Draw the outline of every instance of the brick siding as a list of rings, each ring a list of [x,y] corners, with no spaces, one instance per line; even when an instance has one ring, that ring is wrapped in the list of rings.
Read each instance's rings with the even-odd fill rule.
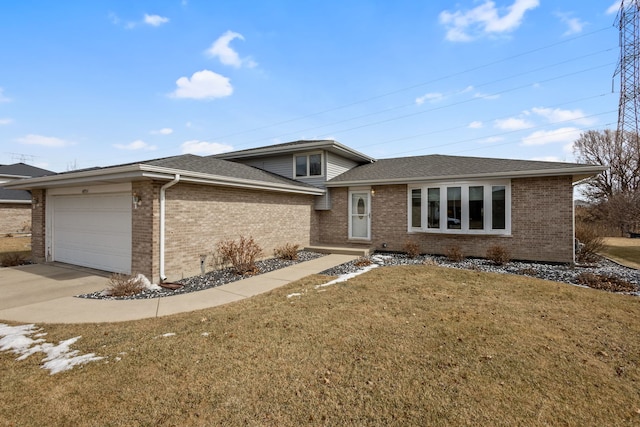
[[[252,237],[262,247],[265,257],[271,257],[274,249],[287,243],[305,246],[311,243],[312,230],[317,223],[313,196],[220,187],[185,184],[178,184],[166,190],[166,230],[165,273],[170,281],[195,275],[201,272],[200,260],[202,255],[206,255],[205,265],[208,272],[211,268],[214,250],[218,242],[225,239],[237,239],[241,236]],[[137,255],[138,240],[149,241],[148,235],[133,235],[134,259]],[[152,277],[157,280],[158,270],[154,267]],[[159,209],[154,208],[154,212],[158,213]],[[153,236],[159,235],[154,231]]]
[[[570,177],[512,179],[511,188],[512,197],[511,206],[511,236],[503,236],[431,234],[432,233],[408,233],[407,228],[407,185],[372,186],[375,193],[371,199],[371,247],[380,250],[386,242],[386,250],[402,251],[405,243],[410,240],[419,244],[422,252],[432,254],[444,254],[451,247],[456,246],[460,248],[465,256],[484,257],[489,246],[500,245],[509,251],[513,259],[517,259],[556,262],[573,262],[573,189]],[[331,188],[332,211],[321,212],[319,216],[320,230],[318,243],[332,245],[349,244],[348,235],[348,188]]]
[[[33,262],[46,262],[45,243],[45,221],[46,203],[45,190],[32,190],[32,200],[36,202],[32,210],[31,215],[32,239],[31,237],[32,257]]]
[[[0,205],[0,233],[4,235],[4,234],[24,232],[29,232],[31,227],[31,212],[32,208],[31,204],[4,203]]]

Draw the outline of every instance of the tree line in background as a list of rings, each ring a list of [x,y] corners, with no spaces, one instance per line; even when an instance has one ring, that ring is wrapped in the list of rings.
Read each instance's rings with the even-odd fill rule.
[[[581,163],[596,164],[607,166],[607,170],[588,180],[583,185],[583,193],[587,199],[587,204],[576,209],[576,215],[577,227],[582,226],[600,230],[601,235],[620,236],[627,236],[631,234],[640,233],[640,138],[637,133],[627,132],[619,136],[616,131],[608,130],[601,131],[590,130],[581,134],[574,144],[574,153],[577,161]]]

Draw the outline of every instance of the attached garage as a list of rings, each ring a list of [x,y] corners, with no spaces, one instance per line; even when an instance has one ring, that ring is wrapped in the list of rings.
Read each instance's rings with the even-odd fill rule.
[[[83,189],[73,194],[50,194],[48,200],[48,218],[49,226],[48,246],[50,250],[49,260],[56,261],[119,273],[131,273],[132,237],[132,227],[131,192],[101,192],[96,193],[95,189]]]

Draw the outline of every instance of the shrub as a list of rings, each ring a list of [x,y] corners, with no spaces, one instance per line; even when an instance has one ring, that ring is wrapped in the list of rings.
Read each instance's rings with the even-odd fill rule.
[[[507,264],[510,260],[510,255],[508,251],[503,247],[499,245],[492,245],[487,250],[486,257],[496,265],[502,265]]]
[[[446,250],[445,255],[447,259],[453,262],[459,262],[463,260],[464,256],[461,249],[457,246],[451,246]]]
[[[109,280],[108,287],[105,291],[105,294],[116,297],[129,296],[141,293],[146,287],[141,275],[134,276],[116,273],[110,276]]]
[[[260,257],[263,253],[261,248],[254,240],[252,236],[248,238],[241,236],[239,240],[226,240],[220,241],[217,245],[217,251],[219,254],[222,262],[230,264],[237,274],[243,275],[246,274],[252,274],[256,272],[257,268],[255,264],[256,258]]]
[[[372,262],[369,258],[365,257],[361,257],[354,261],[354,265],[357,267],[364,267],[368,266],[372,264]]]
[[[579,243],[576,253],[577,260],[583,262],[592,262],[598,259],[598,254],[604,247],[604,240],[597,227],[583,222],[576,222],[575,236]]]
[[[420,247],[418,243],[414,241],[410,240],[408,240],[404,242],[403,251],[411,258],[415,258],[419,256],[420,254]]]
[[[274,249],[274,256],[281,259],[286,260],[290,260],[294,261],[298,259],[298,255],[299,245],[297,244],[290,244],[288,243]]]
[[[1,260],[0,258],[0,263],[2,267],[10,267],[22,265],[26,264],[27,262],[24,256],[20,253],[6,253],[8,254],[3,254]]]
[[[614,276],[603,275],[586,272],[579,274],[576,278],[577,283],[591,288],[614,292],[635,292],[638,290],[638,286]]]

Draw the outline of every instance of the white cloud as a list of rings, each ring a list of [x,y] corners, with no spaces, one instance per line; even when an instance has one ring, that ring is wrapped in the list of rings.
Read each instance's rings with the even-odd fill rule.
[[[153,145],[148,144],[141,140],[136,140],[128,144],[114,144],[113,147],[123,150],[139,150],[152,151],[158,148]]]
[[[578,18],[572,17],[567,13],[557,13],[557,15],[562,22],[568,26],[568,29],[562,34],[566,36],[574,34],[581,33],[583,29],[587,22],[582,21]]]
[[[617,14],[620,8],[621,2],[621,0],[617,0],[606,10],[606,14]]]
[[[472,121],[468,126],[469,128],[474,129],[478,129],[483,127],[484,126],[482,122],[480,121]]]
[[[10,118],[4,118],[0,119],[0,126],[4,125],[8,125],[14,122],[14,120]]]
[[[157,135],[168,135],[173,133],[173,129],[169,128],[162,128],[162,129],[150,131],[150,134]]]
[[[522,118],[511,117],[513,118],[502,119],[494,120],[494,127],[504,130],[521,130],[533,127],[532,123]]]
[[[7,97],[3,94],[4,90],[1,86],[0,89],[0,103],[4,103],[13,101],[11,99]]]
[[[73,144],[72,142],[61,139],[60,138],[43,136],[34,134],[29,134],[24,137],[18,138],[17,137],[16,141],[23,144],[32,145],[39,145],[47,147],[52,147],[56,148],[61,147],[65,147]]]
[[[486,94],[478,92],[473,95],[474,98],[480,98],[488,100],[492,100],[500,98],[500,95],[498,94]]]
[[[536,107],[531,109],[532,112],[545,118],[551,123],[566,122],[571,121],[581,125],[589,126],[594,124],[596,121],[595,119],[586,117],[583,111],[579,109],[573,110],[552,109],[548,108]]]
[[[447,28],[446,39],[450,41],[459,42],[471,41],[483,34],[493,34],[511,32],[520,26],[525,13],[529,10],[536,8],[539,4],[539,0],[514,0],[514,3],[508,7],[506,12],[501,17],[495,2],[488,0],[473,9],[462,11],[458,10],[454,12],[444,11],[439,14],[439,22]]]
[[[205,51],[209,56],[216,58],[216,57],[220,60],[222,64],[232,66],[239,68],[244,65],[250,68],[257,66],[257,63],[250,58],[245,58],[241,59],[237,52],[229,46],[230,42],[237,38],[244,41],[244,37],[240,34],[232,31],[227,31],[215,41],[213,43],[210,48]]]
[[[542,156],[538,157],[534,157],[529,160],[538,161],[559,162],[563,161],[562,160],[556,156]]]
[[[190,140],[184,142],[181,146],[182,153],[185,154],[187,153],[201,155],[211,155],[218,154],[226,152],[233,151],[233,147],[230,145],[222,144],[214,142],[210,142],[195,140]]]
[[[499,137],[495,136],[497,137],[490,137],[486,138],[481,142],[486,143],[494,143],[503,141],[504,139],[503,137]]]
[[[522,139],[522,145],[531,146],[544,145],[554,143],[560,143],[569,144],[578,139],[581,133],[580,129],[572,127],[565,127],[548,131],[544,130],[536,131]]]
[[[444,99],[444,95],[440,93],[428,93],[418,98],[417,97],[415,101],[417,105],[422,105],[425,101],[436,102],[441,100]]]
[[[157,27],[168,22],[169,22],[169,18],[160,16],[158,15],[151,15],[145,14],[143,19],[146,24]]]
[[[177,98],[204,99],[209,99],[225,97],[231,95],[233,91],[229,78],[223,76],[208,70],[203,70],[194,73],[190,79],[187,77],[181,77],[176,82],[177,88],[170,96]]]

